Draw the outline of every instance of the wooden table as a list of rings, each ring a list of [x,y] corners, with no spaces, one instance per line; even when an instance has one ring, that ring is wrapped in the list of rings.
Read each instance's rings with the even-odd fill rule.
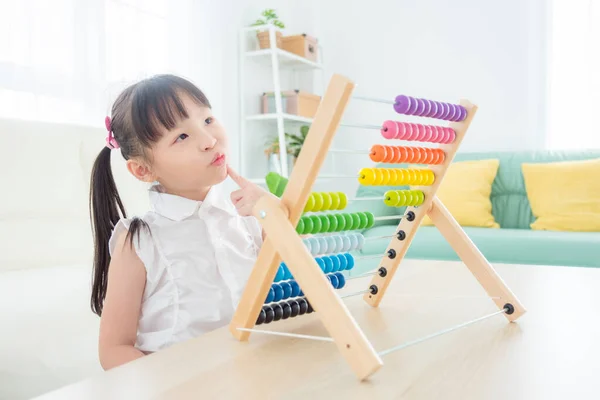
[[[332,343],[254,333],[246,344],[235,341],[226,328],[221,329],[43,396],[44,399],[138,399],[161,398],[185,399],[214,398],[237,399],[321,399],[383,399],[392,398],[415,399],[600,399],[600,270],[583,268],[515,265],[495,265],[498,272],[529,311],[515,323],[508,323],[502,314],[385,356],[384,366],[367,381],[359,383]],[[495,305],[485,295],[463,264],[456,262],[435,262],[406,260],[401,266],[390,290],[378,310],[368,307],[359,296],[344,300],[360,326],[378,351],[496,311]],[[265,329],[323,336],[328,335],[314,313],[294,319],[260,326]],[[369,280],[353,280],[344,292],[363,288]]]

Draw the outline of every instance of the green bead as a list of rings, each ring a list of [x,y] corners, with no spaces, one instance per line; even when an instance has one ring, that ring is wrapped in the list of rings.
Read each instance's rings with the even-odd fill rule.
[[[320,219],[319,216],[315,215],[311,215],[309,218],[313,223],[313,227],[311,231],[306,233],[318,234],[317,233],[322,233],[322,224]]]
[[[359,212],[358,214],[357,212],[360,221],[359,224],[358,229],[365,229],[368,223],[368,219],[365,212]]]
[[[288,183],[288,179],[274,172],[271,172],[266,175],[265,180],[268,188],[270,192],[278,197],[281,197]]]
[[[320,215],[319,217],[321,224],[322,229],[321,227],[320,233],[324,233],[329,231],[330,227],[330,223],[328,217],[328,215]]]
[[[346,220],[343,215],[344,214],[337,213],[339,214],[335,214],[335,215],[337,222],[337,227],[336,232],[344,231],[346,226]]]
[[[314,225],[312,219],[309,218],[311,217],[302,217],[300,218],[304,220],[304,228],[302,234],[308,234],[312,233]]]
[[[350,215],[352,219],[352,226],[351,230],[354,230],[359,229],[360,224],[360,220],[359,213],[357,212],[353,213],[350,214]]]
[[[423,191],[419,190],[420,191],[416,191],[418,196],[418,199],[416,205],[422,205],[424,201],[424,195]]]
[[[351,215],[352,214],[346,213],[341,214],[343,215],[345,221],[345,225],[344,229],[345,231],[350,230],[352,230],[353,223],[353,219]]]
[[[338,225],[338,221],[335,214],[328,214],[327,217],[329,221],[329,228],[328,232],[333,232],[337,231]]]
[[[374,215],[370,212],[365,212],[364,214],[366,215],[367,219],[367,226],[364,228],[371,228],[374,224]]]
[[[299,234],[303,234],[304,226],[304,221],[302,217],[301,217],[296,227],[296,232]]]

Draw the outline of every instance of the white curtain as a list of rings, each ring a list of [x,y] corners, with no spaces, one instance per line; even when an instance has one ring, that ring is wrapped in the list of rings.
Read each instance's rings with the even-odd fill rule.
[[[549,85],[550,94],[548,147],[555,149],[563,148],[568,149],[600,148],[600,126],[598,119],[600,112],[600,0],[554,0],[552,4],[550,40]]]
[[[209,13],[200,12],[210,0],[0,0],[0,118],[14,118],[100,126],[110,109],[111,102],[122,88],[138,79],[157,73],[175,73],[196,81],[201,80],[205,91],[216,91],[217,87],[211,87],[211,58],[209,49],[211,37],[211,21]]]

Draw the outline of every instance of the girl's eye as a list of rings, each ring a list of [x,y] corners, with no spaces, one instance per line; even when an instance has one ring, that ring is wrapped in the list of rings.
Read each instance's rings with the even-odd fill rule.
[[[177,142],[181,140],[185,140],[189,135],[185,133],[183,133],[179,135],[176,141]]]
[[[214,118],[213,117],[209,117],[205,119],[205,122],[207,125],[212,123],[214,120]]]

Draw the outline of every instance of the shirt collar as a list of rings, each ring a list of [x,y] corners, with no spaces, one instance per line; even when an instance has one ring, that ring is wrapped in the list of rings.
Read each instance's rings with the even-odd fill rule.
[[[171,220],[180,221],[191,216],[197,212],[200,216],[212,208],[219,209],[231,215],[236,215],[237,211],[231,202],[230,198],[224,194],[223,188],[218,185],[212,186],[207,195],[204,201],[199,201],[190,199],[180,196],[166,193],[161,185],[153,185],[149,190],[150,203],[153,211]]]

